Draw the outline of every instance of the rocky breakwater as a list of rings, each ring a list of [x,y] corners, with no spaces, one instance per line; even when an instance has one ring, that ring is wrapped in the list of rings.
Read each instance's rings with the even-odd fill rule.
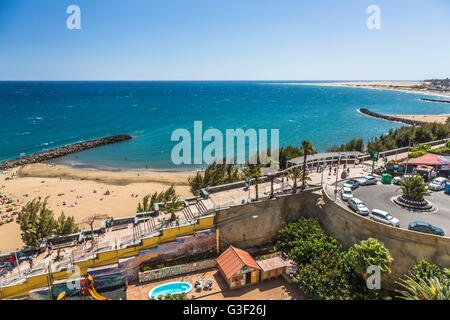
[[[364,108],[359,109],[359,111],[363,114],[373,117],[382,119],[395,122],[399,122],[404,123],[410,125],[421,125],[426,123],[426,122],[415,120],[411,120],[393,116],[376,113]]]
[[[65,156],[69,154],[80,152],[85,150],[106,145],[120,142],[125,141],[132,139],[132,136],[128,135],[116,135],[103,138],[81,142],[65,146],[60,147],[37,153],[32,154],[18,158],[1,162],[0,165],[0,170],[5,170],[24,165],[26,164],[37,163],[54,159],[59,158]]]

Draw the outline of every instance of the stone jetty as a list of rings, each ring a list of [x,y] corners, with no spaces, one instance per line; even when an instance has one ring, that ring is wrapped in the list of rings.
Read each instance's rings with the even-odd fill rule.
[[[421,98],[422,101],[432,102],[441,103],[450,103],[450,100],[434,99],[425,98]]]
[[[62,157],[71,154],[83,151],[89,149],[106,145],[120,142],[125,141],[132,139],[132,136],[128,135],[116,135],[103,138],[81,142],[60,147],[37,153],[32,154],[18,158],[1,162],[0,163],[0,170],[5,170],[9,169],[26,164],[37,163],[54,159]]]
[[[415,120],[411,120],[398,117],[376,113],[364,108],[359,109],[359,111],[363,114],[373,117],[382,119],[395,122],[399,122],[404,123],[408,125],[422,125],[426,123],[426,122]]]

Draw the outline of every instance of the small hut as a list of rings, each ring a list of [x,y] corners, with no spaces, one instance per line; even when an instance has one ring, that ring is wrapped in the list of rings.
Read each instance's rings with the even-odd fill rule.
[[[228,284],[229,288],[233,289],[242,287],[259,282],[260,276],[260,268],[257,262],[253,259],[249,253],[243,250],[231,246],[219,256],[216,261],[220,272]]]
[[[281,276],[286,272],[286,269],[289,265],[289,263],[278,256],[271,258],[259,261],[258,260],[258,264],[261,270],[261,281],[268,280]]]

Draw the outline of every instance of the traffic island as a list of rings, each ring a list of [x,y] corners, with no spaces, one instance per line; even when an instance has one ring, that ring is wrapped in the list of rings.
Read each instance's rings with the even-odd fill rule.
[[[391,198],[392,202],[404,208],[415,211],[422,212],[433,212],[437,211],[437,207],[432,204],[432,203],[425,200],[426,199],[418,200],[411,200],[407,198],[403,195],[399,196],[398,196]]]

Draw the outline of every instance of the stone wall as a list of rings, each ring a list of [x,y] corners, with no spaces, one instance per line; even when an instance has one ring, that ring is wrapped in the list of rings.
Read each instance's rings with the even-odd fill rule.
[[[216,267],[217,263],[216,264],[216,259],[209,259],[196,262],[180,265],[162,268],[160,269],[147,271],[143,272],[139,272],[139,283],[146,282],[166,278],[188,273],[212,268]]]
[[[280,196],[277,199],[227,208],[219,211],[216,217],[219,231],[220,247],[222,251],[231,244],[243,248],[262,245],[273,242],[284,221],[288,222],[297,220],[301,217],[313,218],[317,219],[328,234],[338,240],[346,249],[354,244],[371,237],[379,240],[388,248],[394,260],[391,266],[392,274],[386,278],[385,288],[392,288],[395,281],[406,273],[421,259],[445,267],[450,267],[450,238],[424,234],[388,226],[365,218],[354,213],[345,207],[338,205],[325,192],[317,191],[307,191],[301,194]]]

